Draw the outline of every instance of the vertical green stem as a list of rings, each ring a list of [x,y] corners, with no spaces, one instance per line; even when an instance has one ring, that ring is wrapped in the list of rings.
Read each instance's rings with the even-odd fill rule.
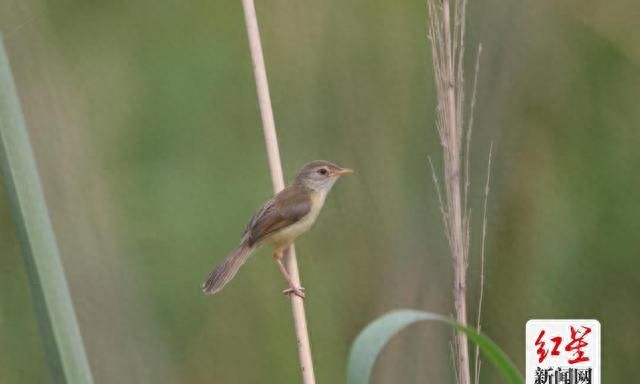
[[[52,374],[52,381],[58,383],[93,383],[92,378],[62,265],[28,135],[6,53],[0,35],[0,160],[2,172],[24,259],[40,329]]]

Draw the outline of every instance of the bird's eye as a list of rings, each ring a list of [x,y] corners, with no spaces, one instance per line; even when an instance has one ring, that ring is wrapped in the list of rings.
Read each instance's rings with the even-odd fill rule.
[[[320,168],[317,172],[321,175],[326,175],[328,172],[329,171],[325,168]]]

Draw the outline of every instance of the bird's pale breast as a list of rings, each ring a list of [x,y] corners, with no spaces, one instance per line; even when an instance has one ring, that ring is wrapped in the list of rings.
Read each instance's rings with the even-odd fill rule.
[[[316,220],[323,206],[326,196],[326,192],[315,192],[315,191],[310,194],[312,202],[310,211],[302,218],[296,222],[284,228],[270,236],[269,241],[277,246],[286,245],[305,232],[310,229],[310,228]]]

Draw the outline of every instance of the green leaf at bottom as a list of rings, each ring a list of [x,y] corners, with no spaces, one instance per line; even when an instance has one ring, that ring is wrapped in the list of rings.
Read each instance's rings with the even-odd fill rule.
[[[434,321],[444,323],[459,331],[464,332],[471,341],[478,345],[487,360],[493,364],[506,379],[509,384],[524,384],[523,377],[503,351],[488,337],[478,333],[473,329],[463,325],[448,317],[428,312],[413,310],[396,310],[384,315],[371,323],[356,337],[349,356],[347,372],[347,384],[368,384],[373,366],[379,354],[383,348],[394,335],[408,326],[420,321]]]

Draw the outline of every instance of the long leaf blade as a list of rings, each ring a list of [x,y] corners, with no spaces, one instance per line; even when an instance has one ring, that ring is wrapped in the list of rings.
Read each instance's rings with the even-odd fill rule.
[[[0,160],[4,180],[28,276],[39,325],[52,375],[52,381],[58,383],[93,383],[92,378],[56,243],[28,135],[6,53],[0,35]]]
[[[503,351],[490,339],[474,330],[459,323],[448,317],[428,312],[413,310],[397,310],[386,314],[372,322],[357,336],[352,346],[348,361],[347,384],[368,384],[374,364],[379,354],[391,338],[405,328],[417,322],[424,321],[434,321],[446,324],[461,332],[465,333],[470,340],[479,346],[484,355],[501,373],[510,384],[524,384],[523,377]]]

